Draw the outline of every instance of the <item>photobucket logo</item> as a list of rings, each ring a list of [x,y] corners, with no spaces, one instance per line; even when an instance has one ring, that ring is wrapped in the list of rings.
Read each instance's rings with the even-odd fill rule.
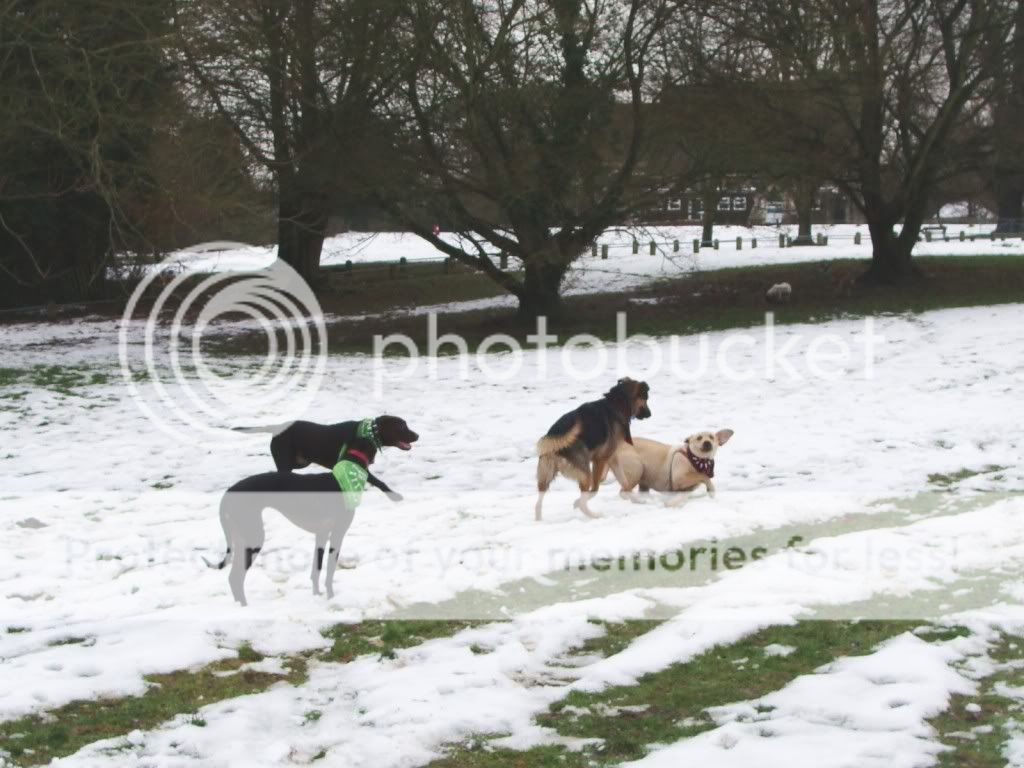
[[[832,381],[851,376],[874,379],[877,350],[885,338],[875,331],[874,318],[865,318],[860,326],[855,323],[827,327],[793,326],[780,329],[775,323],[773,312],[766,313],[764,326],[688,336],[673,335],[659,338],[628,334],[626,312],[617,313],[615,339],[609,342],[591,334],[575,334],[563,340],[548,332],[547,317],[538,317],[535,332],[525,336],[525,345],[507,333],[488,336],[473,351],[464,337],[451,333],[439,334],[437,314],[427,315],[427,345],[424,351],[406,334],[375,335],[373,348],[375,396],[382,397],[386,382],[414,378],[480,377],[495,382],[530,379],[544,380],[556,366],[558,373],[579,381],[606,378],[610,372],[647,379],[666,372],[677,379],[697,381],[707,377],[736,382],[785,379],[796,382],[812,380]]]
[[[158,428],[176,439],[189,443],[237,440],[241,436],[230,427],[258,419],[279,422],[297,419],[308,407],[320,388],[326,364],[326,332],[322,310],[311,288],[295,270],[280,260],[259,272],[202,274],[184,268],[172,258],[151,269],[134,291],[123,314],[119,334],[119,358],[123,376],[137,405]],[[243,357],[216,355],[216,344],[237,346],[243,343],[263,352]],[[136,317],[136,309],[149,304],[144,320]]]

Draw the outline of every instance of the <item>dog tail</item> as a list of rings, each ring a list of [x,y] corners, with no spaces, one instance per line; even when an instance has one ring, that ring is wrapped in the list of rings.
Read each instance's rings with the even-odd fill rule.
[[[582,427],[578,420],[574,421],[566,430],[562,431],[563,426],[560,419],[537,444],[537,451],[539,456],[544,456],[560,452],[572,445],[579,437]]]
[[[292,422],[286,422],[281,424],[260,426],[238,426],[232,427],[232,431],[248,434],[263,434],[265,433],[278,434],[291,426]]]

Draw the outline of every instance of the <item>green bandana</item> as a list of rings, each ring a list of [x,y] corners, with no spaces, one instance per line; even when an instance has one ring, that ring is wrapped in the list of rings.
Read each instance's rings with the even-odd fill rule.
[[[377,451],[383,450],[381,444],[376,432],[376,425],[374,420],[368,418],[361,420],[357,428],[357,436],[364,439],[371,441]]]
[[[383,449],[377,434],[375,420],[370,418],[361,420],[357,426],[356,432],[356,436],[370,441],[378,452]],[[346,453],[348,448],[348,443],[344,443],[339,451],[338,460],[342,460]]]
[[[368,473],[367,469],[354,461],[343,459],[334,465],[332,472],[339,485],[339,487],[345,498],[345,503],[349,508],[354,509],[360,504],[362,495],[366,484]]]

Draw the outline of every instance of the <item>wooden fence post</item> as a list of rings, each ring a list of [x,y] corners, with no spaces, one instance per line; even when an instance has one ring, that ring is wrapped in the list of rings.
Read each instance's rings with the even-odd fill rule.
[[[499,256],[500,266],[501,269],[504,270],[508,268],[508,255],[504,252],[500,252]]]
[[[655,255],[656,253],[656,245],[655,241],[652,240],[649,245],[650,256],[651,255]]]
[[[752,250],[757,248],[757,242],[758,242],[756,237],[755,237],[751,239],[751,246]]]
[[[736,240],[736,249],[738,250],[742,250],[742,237],[737,235]]]
[[[692,242],[693,252],[697,254],[700,250],[700,246],[701,242],[700,239],[694,239]]]
[[[632,253],[635,255],[639,253],[639,242],[634,237],[632,244]]]
[[[855,245],[860,245],[862,241],[862,236],[860,231],[856,231],[854,235],[854,239],[853,241]]]
[[[592,243],[591,252],[592,258],[596,259],[598,256],[598,245],[596,241]]]
[[[673,243],[673,252],[678,252],[680,247],[679,240],[675,239]]]
[[[608,260],[608,254],[609,248],[608,244],[601,244],[601,260]]]
[[[784,233],[780,233],[778,237],[778,244],[779,248],[786,248],[786,236]]]
[[[718,250],[719,248],[719,241],[716,237],[713,242],[713,246],[714,250]]]

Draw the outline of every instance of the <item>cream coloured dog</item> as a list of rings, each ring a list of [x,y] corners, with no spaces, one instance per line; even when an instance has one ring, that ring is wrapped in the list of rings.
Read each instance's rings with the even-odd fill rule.
[[[715,457],[719,447],[727,442],[734,433],[732,429],[723,429],[716,432],[701,432],[688,436],[682,444],[672,445],[644,438],[634,438],[632,444],[623,443],[613,455],[608,466],[620,484],[622,497],[635,501],[641,501],[635,490],[646,492],[650,490],[676,494],[668,503],[674,506],[683,503],[697,486],[704,485],[709,496],[714,497],[715,487],[713,482]]]

